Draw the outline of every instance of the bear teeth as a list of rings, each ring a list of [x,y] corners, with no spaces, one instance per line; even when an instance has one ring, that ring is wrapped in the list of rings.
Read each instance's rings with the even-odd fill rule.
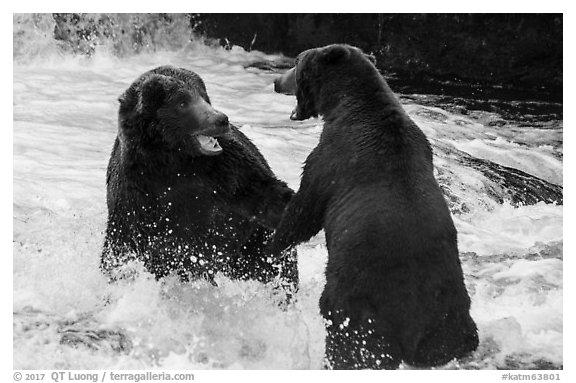
[[[222,149],[219,144],[218,140],[215,138],[210,136],[198,135],[196,138],[201,148],[206,151],[218,153],[218,152],[222,151]]]

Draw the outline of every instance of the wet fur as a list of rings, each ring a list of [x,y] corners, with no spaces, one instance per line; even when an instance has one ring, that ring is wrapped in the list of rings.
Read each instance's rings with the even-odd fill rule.
[[[476,349],[478,342],[476,325],[469,314],[470,300],[464,284],[457,246],[457,234],[445,201],[433,174],[432,150],[424,134],[408,116],[374,65],[359,49],[345,45],[333,45],[304,52],[298,57],[295,70],[297,106],[295,115],[299,119],[322,115],[325,123],[319,141],[306,160],[299,189],[288,205],[270,246],[274,253],[307,240],[324,228],[329,257],[326,272],[326,284],[320,300],[320,310],[327,323],[326,354],[327,367],[337,369],[378,368],[396,368],[402,361],[412,365],[426,367],[442,365],[454,358],[459,358]],[[279,87],[288,82],[281,79],[277,83]]]
[[[180,118],[208,121],[222,119],[218,111],[206,116],[193,116],[175,117],[170,106],[171,99],[183,91],[183,97],[200,97],[210,104],[204,83],[198,75],[186,69],[164,66],[146,73],[133,83],[120,98],[118,135],[114,144],[107,172],[107,194],[108,218],[101,267],[107,273],[113,276],[116,269],[132,259],[141,260],[148,270],[159,278],[175,272],[184,280],[192,278],[213,278],[216,273],[222,272],[232,278],[251,279],[268,282],[279,278],[294,288],[299,282],[294,251],[289,250],[286,259],[271,259],[263,250],[265,242],[279,222],[281,214],[294,192],[282,181],[278,180],[255,145],[232,124],[228,132],[217,138],[224,152],[215,156],[206,156],[199,153],[191,135],[206,128],[200,124],[183,124]]]

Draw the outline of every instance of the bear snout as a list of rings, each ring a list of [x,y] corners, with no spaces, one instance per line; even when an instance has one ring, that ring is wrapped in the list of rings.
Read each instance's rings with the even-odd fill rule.
[[[203,133],[215,137],[229,133],[231,131],[228,116],[221,112],[214,110],[214,114],[208,118],[207,128]]]
[[[214,119],[214,124],[217,126],[226,126],[226,128],[229,124],[229,121],[228,116],[220,112],[216,112],[217,114]]]
[[[192,114],[196,120],[196,125],[200,128],[195,132],[198,134],[202,134],[215,137],[230,132],[229,120],[227,115],[213,108],[209,103],[202,99],[200,99],[192,106]]]
[[[296,95],[296,78],[295,74],[296,72],[295,67],[285,73],[281,76],[275,79],[274,84],[274,92],[289,95]]]

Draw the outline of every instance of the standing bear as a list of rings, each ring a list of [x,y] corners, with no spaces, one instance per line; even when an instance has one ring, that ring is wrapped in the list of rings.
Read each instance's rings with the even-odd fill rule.
[[[147,269],[159,279],[175,271],[184,281],[193,278],[206,278],[213,283],[217,271],[236,279],[254,279],[265,283],[276,280],[293,292],[298,283],[298,276],[295,251],[290,251],[274,260],[264,253],[264,245],[281,219],[283,210],[294,193],[285,183],[277,179],[264,158],[252,142],[228,121],[228,117],[212,107],[203,81],[196,73],[167,65],[142,74],[119,98],[119,126],[107,172],[107,192],[108,220],[100,268],[114,277],[116,268],[133,259],[141,260]]]
[[[299,190],[291,200],[269,245],[272,252],[276,253],[307,240],[324,228],[328,253],[325,288],[320,299],[320,311],[326,321],[327,333],[325,355],[327,367],[336,369],[397,368],[401,362],[420,367],[438,366],[465,355],[476,349],[478,342],[477,328],[469,313],[470,299],[464,284],[457,246],[457,234],[442,193],[433,175],[432,150],[424,134],[408,116],[374,65],[359,49],[346,45],[332,45],[305,51],[296,58],[296,66],[275,81],[275,92],[296,95],[298,103],[290,119],[302,120],[321,114],[325,123],[318,143],[306,160]]]

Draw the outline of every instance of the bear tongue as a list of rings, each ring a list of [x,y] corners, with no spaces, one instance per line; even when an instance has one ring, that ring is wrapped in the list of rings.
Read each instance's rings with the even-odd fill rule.
[[[219,143],[217,139],[211,136],[197,135],[196,138],[200,146],[200,150],[207,155],[214,154],[218,154],[222,152],[222,148]]]

